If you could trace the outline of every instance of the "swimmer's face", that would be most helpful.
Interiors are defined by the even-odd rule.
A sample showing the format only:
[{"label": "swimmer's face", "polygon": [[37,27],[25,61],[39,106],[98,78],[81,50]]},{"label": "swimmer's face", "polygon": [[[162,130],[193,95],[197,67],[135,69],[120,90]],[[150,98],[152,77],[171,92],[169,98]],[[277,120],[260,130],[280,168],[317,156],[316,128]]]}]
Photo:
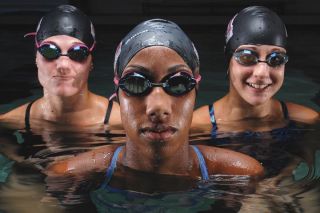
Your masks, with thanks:
[{"label": "swimmer's face", "polygon": [[[163,88],[159,87],[153,87],[152,91],[148,94],[144,96],[129,96],[120,88],[118,94],[119,97],[122,122],[128,138],[127,149],[134,147],[137,152],[146,155],[154,155],[157,148],[157,154],[162,157],[176,155],[181,150],[188,146],[188,133],[191,122],[195,99],[195,89],[181,96],[172,96],[165,92]],[[122,75],[123,76],[131,72],[142,73],[152,81],[158,83],[167,75],[178,72],[185,72],[193,76],[192,72],[182,58],[174,51],[165,47],[155,46],[146,48],[137,53],[126,66]]]},{"label": "swimmer's face", "polygon": [[[38,69],[38,78],[40,82],[44,89],[44,95],[54,95],[68,97],[79,94],[87,88],[87,84],[89,72],[92,68],[92,58],[91,54],[83,61],[79,62],[72,60],[67,56],[60,56],[59,58],[52,60],[48,60],[45,58],[37,51],[36,56],[36,62]],[[79,40],[70,36],[62,35],[56,35],[58,36],[53,36],[46,39],[41,42],[51,43],[57,46],[61,49],[61,54],[66,54],[69,48],[77,44],[84,44]]]},{"label": "swimmer's face", "polygon": [[[271,99],[272,96],[279,90],[283,83],[284,75],[285,65],[275,66],[277,67],[272,67],[265,63],[261,62],[254,65],[248,66],[242,65],[237,62],[233,56],[230,61],[229,68],[230,90],[230,94],[235,94],[251,105],[260,105]],[[241,45],[237,50],[247,49],[252,51],[258,54],[260,60],[265,61],[268,55],[273,52],[277,52],[286,53],[285,49],[277,46],[267,45]]]}]

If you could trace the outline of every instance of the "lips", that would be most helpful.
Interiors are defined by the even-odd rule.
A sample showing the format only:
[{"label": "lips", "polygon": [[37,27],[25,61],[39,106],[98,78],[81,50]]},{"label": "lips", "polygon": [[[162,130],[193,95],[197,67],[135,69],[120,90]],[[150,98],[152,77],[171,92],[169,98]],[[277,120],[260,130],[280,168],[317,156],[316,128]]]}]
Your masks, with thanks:
[{"label": "lips", "polygon": [[260,83],[254,83],[246,82],[247,85],[252,88],[259,90],[263,90],[270,86],[272,84]]},{"label": "lips", "polygon": [[53,76],[55,79],[65,81],[70,80],[75,78],[72,76]]},{"label": "lips", "polygon": [[140,129],[140,133],[149,140],[152,141],[161,141],[163,142],[168,140],[172,137],[173,137],[177,130],[176,128],[170,126],[160,125],[155,125],[157,126],[149,127],[148,127]]}]

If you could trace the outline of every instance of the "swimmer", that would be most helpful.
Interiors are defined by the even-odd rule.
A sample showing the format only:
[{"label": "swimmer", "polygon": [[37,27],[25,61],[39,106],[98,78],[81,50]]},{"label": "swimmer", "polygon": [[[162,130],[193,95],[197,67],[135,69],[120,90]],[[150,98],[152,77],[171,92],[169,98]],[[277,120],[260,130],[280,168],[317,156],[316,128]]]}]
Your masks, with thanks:
[{"label": "swimmer", "polygon": [[33,120],[42,121],[64,125],[87,126],[106,124],[113,125],[121,125],[119,106],[117,103],[110,101],[104,97],[92,93],[88,88],[88,77],[93,68],[93,53],[96,43],[94,27],[89,19],[85,14],[75,7],[70,5],[61,5],[45,15],[39,22],[35,33],[29,34],[35,36],[35,42],[36,52],[35,61],[38,71],[38,78],[43,88],[43,96],[40,98],[10,111],[0,116],[0,120],[12,120],[17,121],[25,125],[26,129],[30,129]]},{"label": "swimmer", "polygon": [[285,71],[285,65],[289,59],[287,51],[287,31],[284,24],[277,14],[265,7],[259,6],[252,6],[244,9],[234,16],[228,25],[226,34],[225,55],[228,65],[227,73],[229,81],[229,91],[225,96],[209,105],[203,106],[195,110],[191,128],[195,131],[212,131],[214,135],[217,130],[222,131],[269,131],[272,129],[283,127],[283,121],[293,120],[306,123],[313,123],[319,121],[319,113],[307,107],[293,103],[280,101],[273,97],[279,90],[283,84]]},{"label": "swimmer", "polygon": [[[215,174],[246,175],[257,178],[263,176],[263,168],[255,159],[243,154],[220,148],[189,144],[189,132],[196,96],[196,92],[200,79],[198,54],[192,42],[179,26],[170,21],[161,19],[153,19],[142,22],[138,25],[123,38],[116,51],[114,65],[115,75],[114,79],[117,97],[119,101],[121,117],[127,138],[125,145],[110,145],[80,154],[74,157],[56,162],[48,167],[47,174],[52,175],[71,175],[84,174],[94,171],[106,171],[106,179],[105,184],[121,188],[137,190],[136,187],[148,185],[143,181],[139,181],[137,176],[127,175],[142,172],[147,175],[152,182],[152,186],[156,188],[166,185],[162,182],[167,178],[156,178],[162,175],[166,175],[183,178],[190,178],[194,180],[208,180],[210,175]],[[126,184],[131,181],[140,184]],[[170,185],[180,185],[173,181]]]}]

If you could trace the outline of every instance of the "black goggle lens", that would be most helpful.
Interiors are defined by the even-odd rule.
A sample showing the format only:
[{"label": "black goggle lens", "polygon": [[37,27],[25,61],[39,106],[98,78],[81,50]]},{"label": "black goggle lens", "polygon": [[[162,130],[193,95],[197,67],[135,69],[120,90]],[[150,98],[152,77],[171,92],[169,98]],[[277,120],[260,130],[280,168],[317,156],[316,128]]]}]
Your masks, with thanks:
[{"label": "black goggle lens", "polygon": [[67,52],[67,54],[63,54],[61,53],[61,49],[57,46],[53,44],[46,43],[39,46],[38,50],[42,56],[48,60],[53,60],[58,58],[61,56],[67,56],[71,59],[78,62],[82,62],[83,61],[89,56],[90,52],[90,51],[86,46],[82,45],[76,45],[70,48]]},{"label": "black goggle lens", "polygon": [[56,46],[52,44],[43,44],[45,45],[41,45],[38,49],[38,50],[41,54],[44,57],[49,60],[53,60],[58,58],[60,55],[60,49]]},{"label": "black goggle lens", "polygon": [[163,78],[163,80],[159,83],[153,83],[145,76],[138,73],[134,72],[130,73],[119,80],[119,87],[126,92],[129,96],[142,96],[146,95],[151,92],[153,87],[161,87],[169,94],[175,96],[179,96],[183,95],[187,93],[193,89],[197,83],[195,79],[188,74],[180,72],[169,75]]},{"label": "black goggle lens", "polygon": [[253,51],[244,49],[245,50],[241,50],[237,51],[233,54],[237,62],[242,65],[247,66],[251,66],[261,62],[267,63],[270,67],[275,67],[283,65],[287,63],[288,61],[288,57],[285,53],[277,52],[273,52],[267,56],[265,61],[261,60],[259,60],[259,57],[257,53]]}]

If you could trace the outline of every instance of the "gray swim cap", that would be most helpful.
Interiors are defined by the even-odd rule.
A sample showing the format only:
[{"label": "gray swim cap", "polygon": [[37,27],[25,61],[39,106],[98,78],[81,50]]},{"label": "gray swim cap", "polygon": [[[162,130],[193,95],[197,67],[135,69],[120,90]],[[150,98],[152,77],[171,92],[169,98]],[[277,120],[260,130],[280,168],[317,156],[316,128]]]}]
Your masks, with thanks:
[{"label": "gray swim cap", "polygon": [[239,46],[248,44],[259,45],[273,45],[281,47],[286,48],[287,42],[287,31],[285,25],[278,15],[274,12],[267,8],[262,6],[252,6],[246,8],[242,10],[232,18],[228,25],[226,33],[226,38],[225,53],[228,63],[233,53]]},{"label": "gray swim cap", "polygon": [[178,25],[170,21],[162,19],[152,19],[143,22],[139,24],[124,37],[118,46],[115,56],[114,65],[114,71],[116,77],[120,78],[124,69],[129,62],[134,56],[137,53],[141,50],[148,47],[155,46],[164,46],[169,48],[177,52],[183,59],[190,68],[194,74],[195,73],[199,72],[199,64],[200,66],[199,57],[197,51],[192,42],[188,37],[182,30]]}]

